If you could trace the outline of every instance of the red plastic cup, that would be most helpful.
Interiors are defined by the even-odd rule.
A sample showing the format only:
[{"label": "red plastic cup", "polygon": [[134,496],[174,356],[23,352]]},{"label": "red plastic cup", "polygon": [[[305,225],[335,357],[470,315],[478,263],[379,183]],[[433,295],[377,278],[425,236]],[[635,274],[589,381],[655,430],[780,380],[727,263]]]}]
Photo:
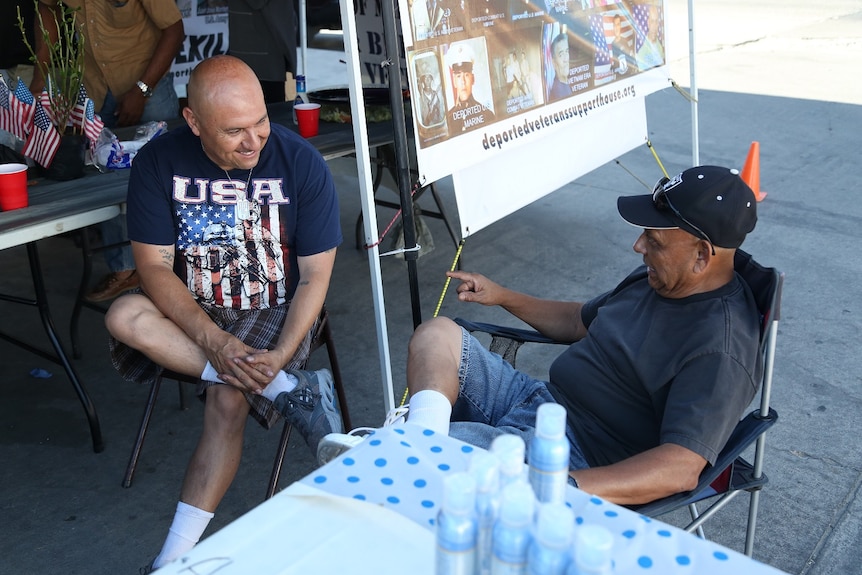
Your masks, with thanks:
[{"label": "red plastic cup", "polygon": [[27,165],[18,163],[10,163],[8,164],[0,164],[0,210],[7,211],[25,207],[28,207],[27,175]]},{"label": "red plastic cup", "polygon": [[299,130],[300,135],[306,138],[312,137],[317,135],[319,129],[320,103],[303,103],[294,106],[296,113]]}]

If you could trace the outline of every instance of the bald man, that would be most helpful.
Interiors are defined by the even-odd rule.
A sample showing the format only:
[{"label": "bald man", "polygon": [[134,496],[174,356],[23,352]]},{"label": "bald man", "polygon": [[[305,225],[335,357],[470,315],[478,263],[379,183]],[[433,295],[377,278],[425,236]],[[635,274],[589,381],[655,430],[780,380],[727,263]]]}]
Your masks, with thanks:
[{"label": "bald man", "polygon": [[151,383],[164,368],[201,379],[197,393],[206,396],[203,430],[185,475],[176,515],[161,553],[145,570],[160,567],[194,547],[236,474],[241,454],[246,416],[250,414],[267,429],[284,413],[315,452],[320,437],[342,426],[329,371],[308,372],[295,370],[308,356],[312,334],[328,289],[337,247],[342,241],[336,192],[328,167],[314,147],[288,129],[270,123],[259,82],[249,66],[232,56],[217,56],[200,63],[191,74],[184,117],[188,124],[151,141],[137,154],[130,178],[128,194],[129,235],[141,280],[141,291],[115,300],[106,317],[115,367],[126,380]]}]

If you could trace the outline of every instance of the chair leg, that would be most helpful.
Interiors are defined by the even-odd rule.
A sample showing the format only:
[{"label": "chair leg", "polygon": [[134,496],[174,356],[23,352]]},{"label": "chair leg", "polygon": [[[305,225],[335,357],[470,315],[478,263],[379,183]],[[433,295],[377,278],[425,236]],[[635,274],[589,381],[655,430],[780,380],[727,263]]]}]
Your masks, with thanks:
[{"label": "chair leg", "polygon": [[[690,514],[693,521],[698,519],[700,515],[697,507],[696,503],[691,503],[689,507]],[[701,525],[696,528],[697,535],[702,539],[706,539],[704,531],[702,525]]]},{"label": "chair leg", "polygon": [[161,383],[161,378],[158,378],[151,386],[149,397],[142,417],[137,436],[126,470],[122,485],[125,488],[130,488],[136,468],[138,459],[141,452]]},{"label": "chair leg", "polygon": [[82,273],[70,321],[70,339],[74,358],[81,359],[81,352],[78,339],[78,328],[80,316],[85,301],[84,298],[87,292],[90,279],[92,272],[92,252],[89,240],[89,228],[79,229],[81,241],[81,249],[83,260]]},{"label": "chair leg", "polygon": [[751,557],[753,556],[754,538],[756,528],[758,508],[759,508],[759,498],[760,490],[758,489],[750,493],[749,512],[744,551],[745,555]]},{"label": "chair leg", "polygon": [[287,447],[292,429],[292,425],[286,420],[285,420],[272,471],[267,490],[265,499],[269,499],[275,494],[278,484]]}]

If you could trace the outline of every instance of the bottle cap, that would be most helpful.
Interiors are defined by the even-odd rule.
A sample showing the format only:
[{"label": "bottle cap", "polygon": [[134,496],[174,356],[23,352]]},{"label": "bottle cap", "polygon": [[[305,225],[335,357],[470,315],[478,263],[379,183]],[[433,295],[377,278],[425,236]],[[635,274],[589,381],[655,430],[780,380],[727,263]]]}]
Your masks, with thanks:
[{"label": "bottle cap", "polygon": [[467,472],[457,472],[445,477],[444,484],[443,503],[442,508],[445,512],[460,516],[467,515],[473,512],[476,500],[476,481]]},{"label": "bottle cap", "polygon": [[493,453],[486,451],[480,451],[476,450],[471,458],[469,466],[469,472],[475,480],[477,492],[482,493],[494,493],[499,487],[499,474],[500,462],[497,456]]},{"label": "bottle cap", "polygon": [[613,534],[606,528],[598,525],[584,525],[577,530],[574,554],[575,563],[582,570],[593,572],[598,572],[610,567],[612,560]]},{"label": "bottle cap", "polygon": [[491,451],[496,454],[500,462],[500,474],[502,478],[523,477],[524,471],[525,451],[525,443],[521,437],[513,434],[504,434],[495,438],[491,445]]},{"label": "bottle cap", "polygon": [[564,549],[569,547],[572,543],[574,531],[574,514],[571,509],[564,504],[554,503],[540,503],[538,510],[535,537],[539,544],[555,549]]},{"label": "bottle cap", "polygon": [[524,482],[514,482],[505,487],[502,492],[499,518],[504,524],[515,527],[521,527],[531,524],[533,519],[535,504],[535,496],[532,489],[528,483]]},{"label": "bottle cap", "polygon": [[536,435],[543,438],[554,439],[559,439],[565,435],[566,417],[566,411],[564,407],[558,404],[549,402],[540,405],[537,411],[536,430]]}]

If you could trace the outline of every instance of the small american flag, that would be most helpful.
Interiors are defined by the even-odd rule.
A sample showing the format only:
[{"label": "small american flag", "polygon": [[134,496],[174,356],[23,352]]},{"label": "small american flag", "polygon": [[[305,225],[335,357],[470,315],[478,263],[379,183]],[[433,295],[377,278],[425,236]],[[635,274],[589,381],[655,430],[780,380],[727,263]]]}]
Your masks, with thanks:
[{"label": "small american flag", "polygon": [[24,139],[29,131],[33,116],[34,110],[34,98],[19,77],[14,91],[10,93],[4,82],[2,89],[5,93],[5,98],[0,94],[0,99],[4,104],[2,107],[2,115],[5,117],[2,128],[22,139]]},{"label": "small american flag", "polygon": [[13,134],[23,139],[19,132],[20,128],[16,118],[12,112],[11,99],[12,95],[2,75],[0,75],[0,130],[4,130]]},{"label": "small american flag", "polygon": [[48,118],[53,122],[53,108],[51,102],[50,96],[46,88],[44,88],[40,94],[39,99],[39,103],[42,108],[45,112]]},{"label": "small american flag", "polygon": [[60,135],[52,123],[48,115],[41,105],[37,103],[33,117],[33,122],[29,136],[22,151],[22,154],[33,159],[44,167],[48,167],[53,160],[60,143]]},{"label": "small american flag", "polygon": [[94,113],[94,103],[87,95],[85,88],[82,83],[79,93],[77,102],[71,113],[70,122],[76,128],[83,126],[83,132],[92,143],[96,142],[104,127],[104,122]]}]

